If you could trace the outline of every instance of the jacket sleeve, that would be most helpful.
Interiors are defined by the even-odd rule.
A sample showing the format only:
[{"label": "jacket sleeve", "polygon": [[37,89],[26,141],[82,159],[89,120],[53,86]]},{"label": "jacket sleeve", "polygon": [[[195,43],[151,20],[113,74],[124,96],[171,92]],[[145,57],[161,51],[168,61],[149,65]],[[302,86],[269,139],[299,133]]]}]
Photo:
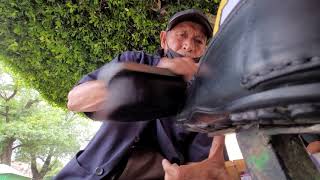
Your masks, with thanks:
[{"label": "jacket sleeve", "polygon": [[[110,63],[132,62],[135,63],[143,64],[152,66],[156,66],[159,62],[160,60],[160,56],[154,55],[149,55],[142,51],[127,51],[125,52],[124,52],[115,57]],[[82,77],[82,79],[75,85],[78,85],[88,81],[97,80],[97,77],[101,69],[102,68],[100,68]]]}]

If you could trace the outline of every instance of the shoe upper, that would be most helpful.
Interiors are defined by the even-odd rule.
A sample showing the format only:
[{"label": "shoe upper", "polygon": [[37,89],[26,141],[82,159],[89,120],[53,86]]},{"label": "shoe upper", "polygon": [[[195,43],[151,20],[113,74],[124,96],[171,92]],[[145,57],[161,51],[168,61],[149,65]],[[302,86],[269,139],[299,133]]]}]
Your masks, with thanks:
[{"label": "shoe upper", "polygon": [[185,107],[183,111],[179,116],[180,120],[192,119],[192,116],[197,113],[209,114],[220,113],[229,113],[233,111],[230,107],[234,101],[253,94],[282,87],[320,82],[320,1],[316,0],[309,0],[305,1],[297,0],[242,0],[236,6],[222,24],[219,31],[209,45],[206,54],[200,61],[200,67],[196,77]]}]

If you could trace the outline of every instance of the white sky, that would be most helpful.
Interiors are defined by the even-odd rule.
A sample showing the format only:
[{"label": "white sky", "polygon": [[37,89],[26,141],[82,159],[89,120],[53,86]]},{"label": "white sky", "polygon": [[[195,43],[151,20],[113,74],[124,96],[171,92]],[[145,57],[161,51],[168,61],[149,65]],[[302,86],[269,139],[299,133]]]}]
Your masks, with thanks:
[{"label": "white sky", "polygon": [[238,144],[235,133],[230,134],[226,135],[225,141],[227,150],[229,156],[229,160],[232,160],[243,159],[243,157]]},{"label": "white sky", "polygon": [[0,84],[6,85],[7,84],[12,84],[13,82],[13,80],[9,74],[5,73],[1,74],[0,75]]}]

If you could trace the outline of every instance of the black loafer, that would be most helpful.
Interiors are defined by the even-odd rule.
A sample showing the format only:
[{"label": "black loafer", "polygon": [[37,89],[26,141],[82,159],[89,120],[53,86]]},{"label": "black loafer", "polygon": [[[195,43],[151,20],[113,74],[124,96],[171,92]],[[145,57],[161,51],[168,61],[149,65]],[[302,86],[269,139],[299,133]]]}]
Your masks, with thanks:
[{"label": "black loafer", "polygon": [[112,63],[104,66],[97,78],[107,83],[106,91],[108,91],[108,101],[103,110],[104,111],[95,112],[92,117],[99,120],[107,119],[108,120],[129,122],[140,121],[154,120],[157,118],[174,116],[181,111],[184,105],[186,97],[186,92],[187,84],[181,76],[177,76],[170,72],[169,70],[161,68],[153,67],[147,65],[132,63]]},{"label": "black loafer", "polygon": [[[257,120],[261,121],[270,120],[274,123],[283,123],[283,119],[293,122],[295,118],[300,116],[319,117],[320,107],[320,0],[309,0],[305,1],[297,0],[241,0],[224,22],[216,36],[211,42],[205,55],[201,60],[200,69],[196,76],[191,93],[188,97],[186,106],[177,119],[182,123],[195,131],[213,131],[229,127],[239,123],[244,123]],[[273,121],[279,119],[279,122]]]}]

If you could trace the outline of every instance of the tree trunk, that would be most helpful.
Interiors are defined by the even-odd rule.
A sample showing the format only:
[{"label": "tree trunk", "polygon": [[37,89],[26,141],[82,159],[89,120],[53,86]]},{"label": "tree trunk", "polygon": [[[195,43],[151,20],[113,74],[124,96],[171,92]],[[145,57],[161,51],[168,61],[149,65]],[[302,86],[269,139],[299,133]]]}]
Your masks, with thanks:
[{"label": "tree trunk", "polygon": [[50,151],[44,162],[44,163],[40,171],[38,170],[36,162],[36,156],[33,154],[31,154],[31,168],[33,179],[34,180],[43,180],[44,176],[50,171],[52,166],[50,166],[52,161],[51,161],[53,153],[53,149],[50,149]]},{"label": "tree trunk", "polygon": [[31,163],[32,179],[35,180],[42,180],[42,178],[37,168],[36,158],[35,154],[30,154],[31,156]]},{"label": "tree trunk", "polygon": [[2,149],[0,151],[0,159],[1,163],[6,164],[10,166],[11,165],[11,161],[12,151],[13,144],[15,140],[14,138],[8,138],[4,140],[3,143]]},{"label": "tree trunk", "polygon": [[32,177],[32,180],[44,180],[42,179],[44,178],[39,175],[35,176],[34,174]]}]

